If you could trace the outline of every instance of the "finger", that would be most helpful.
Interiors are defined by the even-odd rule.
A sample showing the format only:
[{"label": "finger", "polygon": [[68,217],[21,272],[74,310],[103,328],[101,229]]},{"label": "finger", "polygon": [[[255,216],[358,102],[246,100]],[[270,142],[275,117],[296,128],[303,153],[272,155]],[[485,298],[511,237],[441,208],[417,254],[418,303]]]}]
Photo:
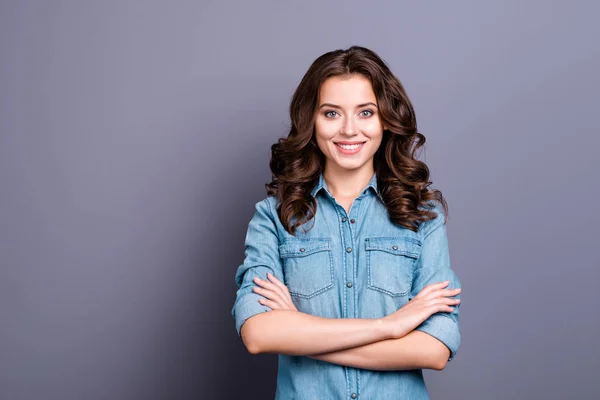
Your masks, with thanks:
[{"label": "finger", "polygon": [[461,303],[461,299],[457,298],[452,298],[444,297],[442,303],[448,305],[457,305]]},{"label": "finger", "polygon": [[274,309],[283,310],[293,310],[297,311],[296,307],[293,304],[291,305],[286,304],[281,302],[282,301],[263,299],[265,298],[259,298],[259,303],[266,305]]},{"label": "finger", "polygon": [[278,309],[296,309],[296,308],[291,299],[292,298],[287,296],[283,296],[278,292],[268,290],[264,288],[258,287],[254,287],[253,290],[270,301],[278,304]]},{"label": "finger", "polygon": [[267,273],[267,277],[271,280],[272,280],[274,284],[281,288],[280,292],[287,306],[293,309],[295,309],[295,305],[293,303],[290,292],[287,286],[273,275],[271,273]]},{"label": "finger", "polygon": [[453,297],[457,295],[461,292],[461,288],[455,288],[451,289],[438,289],[431,292],[430,292],[428,297],[432,297],[430,298],[442,296],[447,297]]},{"label": "finger", "polygon": [[282,300],[282,298],[278,293],[264,288],[259,287],[255,287],[254,286],[253,291],[269,299],[274,301],[278,301],[278,302]]},{"label": "finger", "polygon": [[445,297],[437,297],[426,302],[427,306],[432,306],[437,307],[441,305],[444,306],[448,306],[455,305],[459,304],[461,299],[456,299]]},{"label": "finger", "polygon": [[267,278],[276,285],[280,287],[283,291],[288,291],[288,290],[287,286],[276,277],[270,273],[267,273]]},{"label": "finger", "polygon": [[269,299],[274,300],[277,298],[273,292],[263,288],[259,287],[254,287],[253,290],[254,292],[263,296]]},{"label": "finger", "polygon": [[438,303],[428,304],[427,307],[427,311],[428,315],[432,315],[436,313],[437,312],[450,312],[454,311],[454,307],[450,305],[439,302]]},{"label": "finger", "polygon": [[273,275],[271,273],[267,273],[267,278],[268,280],[279,288],[283,290],[285,290],[286,287],[285,286],[282,282]]},{"label": "finger", "polygon": [[265,288],[272,291],[280,293],[281,296],[284,296],[284,291],[277,285],[269,281],[263,280],[257,277],[254,279],[256,283]]},{"label": "finger", "polygon": [[283,307],[276,302],[271,300],[261,298],[260,300],[259,298],[259,303],[266,306],[270,307],[272,309],[282,309]]},{"label": "finger", "polygon": [[257,283],[262,286],[266,289],[270,290],[275,293],[277,293],[280,298],[284,300],[289,297],[289,292],[286,290],[281,289],[281,287],[272,282],[266,281],[262,279],[257,279]]},{"label": "finger", "polygon": [[443,288],[449,285],[449,281],[442,281],[444,282],[433,283],[428,285],[418,293],[415,297],[419,297],[419,296],[423,297],[435,290]]},{"label": "finger", "polygon": [[440,290],[442,291],[444,296],[452,296],[461,293],[462,289],[463,288],[446,288],[448,289],[444,289]]}]

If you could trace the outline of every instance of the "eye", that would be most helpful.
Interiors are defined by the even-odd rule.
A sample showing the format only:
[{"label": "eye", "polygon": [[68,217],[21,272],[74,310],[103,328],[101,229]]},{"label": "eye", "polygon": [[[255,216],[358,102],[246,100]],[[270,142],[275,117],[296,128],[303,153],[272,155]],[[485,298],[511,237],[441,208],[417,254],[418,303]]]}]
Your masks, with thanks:
[{"label": "eye", "polygon": [[[361,116],[369,117],[370,116],[374,114],[372,110],[368,109],[366,110],[364,110],[360,112]],[[369,113],[367,114],[362,114],[364,113]]]},{"label": "eye", "polygon": [[324,114],[324,116],[328,118],[332,118],[333,117],[329,114],[332,113],[337,113],[336,111],[330,110],[331,111],[326,111]]}]

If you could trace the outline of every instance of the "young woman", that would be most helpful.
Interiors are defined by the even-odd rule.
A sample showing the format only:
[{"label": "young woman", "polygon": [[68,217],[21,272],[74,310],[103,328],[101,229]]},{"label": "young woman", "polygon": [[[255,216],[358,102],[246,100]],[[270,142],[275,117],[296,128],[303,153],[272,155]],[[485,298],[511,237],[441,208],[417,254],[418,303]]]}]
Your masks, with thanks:
[{"label": "young woman", "polygon": [[291,129],[288,136],[272,146],[271,168],[274,180],[267,185],[267,197],[258,203],[248,227],[244,263],[238,267],[235,279],[238,289],[232,312],[238,333],[250,353],[279,353],[276,399],[429,399],[422,372],[423,368],[442,370],[455,355],[460,343],[458,319],[460,281],[450,266],[448,243],[445,225],[446,202],[440,191],[430,189],[428,166],[415,158],[415,151],[425,143],[425,137],[417,131],[415,113],[403,86],[380,57],[369,49],[355,46],[348,49],[329,52],[316,59],[299,84],[290,104]]}]

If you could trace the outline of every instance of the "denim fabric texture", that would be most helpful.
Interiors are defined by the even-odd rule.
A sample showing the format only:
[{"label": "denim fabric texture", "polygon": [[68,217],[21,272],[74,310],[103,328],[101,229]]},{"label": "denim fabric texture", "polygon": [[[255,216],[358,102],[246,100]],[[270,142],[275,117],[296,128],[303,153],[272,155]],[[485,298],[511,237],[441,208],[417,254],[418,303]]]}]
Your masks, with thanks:
[{"label": "denim fabric texture", "polygon": [[[348,213],[332,196],[322,175],[311,193],[317,200],[316,217],[295,230],[295,236],[286,232],[276,214],[276,198],[270,195],[255,205],[256,210],[249,223],[245,243],[245,259],[237,269],[235,280],[238,287],[232,311],[238,336],[242,325],[249,317],[272,309],[257,302],[262,296],[253,292],[255,276],[267,280],[266,273],[270,272],[287,285],[294,303],[298,311],[327,318],[378,318],[394,313],[429,284],[449,280],[448,288],[461,288],[459,279],[451,268],[446,227],[441,207],[436,204],[434,209],[438,214],[437,218],[421,224],[417,233],[391,222],[377,189],[377,179],[375,173],[368,185],[354,201]],[[379,400],[396,399],[416,400],[429,398],[421,369],[410,370],[382,371],[348,367],[317,360],[304,356],[291,356],[279,354],[276,399],[375,399]],[[450,361],[454,358],[460,344],[459,317],[459,305],[455,305],[454,312],[436,312],[416,328],[438,339],[450,349]]]}]

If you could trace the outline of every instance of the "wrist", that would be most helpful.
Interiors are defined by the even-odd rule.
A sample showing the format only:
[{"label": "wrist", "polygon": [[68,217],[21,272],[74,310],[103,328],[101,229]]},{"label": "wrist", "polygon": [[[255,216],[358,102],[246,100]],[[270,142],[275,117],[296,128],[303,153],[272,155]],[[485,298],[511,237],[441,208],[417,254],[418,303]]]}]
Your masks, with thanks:
[{"label": "wrist", "polygon": [[383,317],[375,319],[376,330],[379,336],[382,340],[395,338],[394,327],[389,318]]}]

